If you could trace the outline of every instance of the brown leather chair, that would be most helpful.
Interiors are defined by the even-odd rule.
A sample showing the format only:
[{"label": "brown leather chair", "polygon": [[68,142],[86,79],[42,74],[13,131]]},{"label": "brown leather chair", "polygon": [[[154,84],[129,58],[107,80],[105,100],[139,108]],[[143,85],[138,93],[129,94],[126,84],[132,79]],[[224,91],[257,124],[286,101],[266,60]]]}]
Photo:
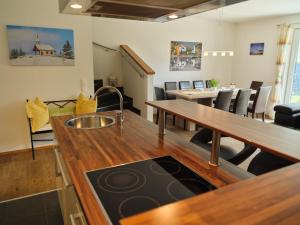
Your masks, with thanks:
[{"label": "brown leather chair", "polygon": [[[258,91],[261,86],[262,88],[263,82],[261,81],[252,81],[250,87],[250,89]],[[251,101],[254,101],[255,97],[255,94],[252,94],[250,98]]]},{"label": "brown leather chair", "polygon": [[247,111],[247,117],[250,112],[252,115],[253,120],[255,116],[256,115],[260,114],[262,115],[262,119],[264,122],[265,118],[265,113],[269,97],[272,87],[270,86],[266,86],[268,87],[260,87],[255,96],[255,98],[253,102],[250,102]]}]

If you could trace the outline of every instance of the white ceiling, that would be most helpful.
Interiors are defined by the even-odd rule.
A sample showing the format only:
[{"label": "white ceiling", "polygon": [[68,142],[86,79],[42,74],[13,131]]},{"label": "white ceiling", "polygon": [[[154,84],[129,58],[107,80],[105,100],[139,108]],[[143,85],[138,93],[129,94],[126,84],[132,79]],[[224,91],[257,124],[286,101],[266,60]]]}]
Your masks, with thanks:
[{"label": "white ceiling", "polygon": [[202,17],[210,19],[220,19],[220,14],[224,13],[223,14],[222,20],[235,23],[244,22],[244,21],[253,20],[266,17],[270,17],[288,15],[293,14],[300,13],[300,0],[250,0],[244,2],[229,6],[223,8],[223,11],[219,9],[210,11],[200,14]]}]

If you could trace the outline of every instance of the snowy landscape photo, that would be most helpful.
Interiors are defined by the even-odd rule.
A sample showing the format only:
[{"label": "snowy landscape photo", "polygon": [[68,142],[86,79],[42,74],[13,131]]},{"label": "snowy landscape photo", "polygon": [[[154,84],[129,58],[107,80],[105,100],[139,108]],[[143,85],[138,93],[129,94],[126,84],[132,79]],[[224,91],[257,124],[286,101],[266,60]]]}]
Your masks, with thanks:
[{"label": "snowy landscape photo", "polygon": [[10,61],[12,65],[26,66],[74,66],[75,57],[74,52],[74,35],[73,30],[65,29],[48,28],[34,27],[22,26],[6,25],[7,31],[9,53]]}]

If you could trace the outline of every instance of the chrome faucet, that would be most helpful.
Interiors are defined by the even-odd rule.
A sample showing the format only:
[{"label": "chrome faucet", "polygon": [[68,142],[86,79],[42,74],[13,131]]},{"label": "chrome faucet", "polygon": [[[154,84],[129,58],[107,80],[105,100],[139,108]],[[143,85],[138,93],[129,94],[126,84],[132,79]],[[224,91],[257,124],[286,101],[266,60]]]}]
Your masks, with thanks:
[{"label": "chrome faucet", "polygon": [[116,87],[110,86],[102,86],[104,87],[100,87],[95,93],[94,96],[94,100],[98,99],[97,98],[97,96],[102,90],[109,89],[107,90],[111,89],[118,93],[120,101],[120,105],[121,119],[120,117],[122,123],[124,120],[123,104],[123,97],[121,93]]}]

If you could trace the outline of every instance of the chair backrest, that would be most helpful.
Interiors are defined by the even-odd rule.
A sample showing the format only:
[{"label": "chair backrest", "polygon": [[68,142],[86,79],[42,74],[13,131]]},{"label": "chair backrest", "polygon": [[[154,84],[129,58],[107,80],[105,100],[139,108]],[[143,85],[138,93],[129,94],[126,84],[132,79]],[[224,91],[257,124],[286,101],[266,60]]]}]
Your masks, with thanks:
[{"label": "chair backrest", "polygon": [[179,88],[180,90],[184,90],[191,89],[191,86],[190,81],[179,81]]},{"label": "chair backrest", "polygon": [[219,91],[219,92],[216,99],[215,104],[215,108],[226,111],[229,111],[231,100],[233,94],[233,90],[222,90],[224,91]]},{"label": "chair backrest", "polygon": [[165,100],[166,99],[165,92],[163,88],[155,87],[154,88],[155,92],[156,100]]},{"label": "chair backrest", "polygon": [[249,101],[251,94],[251,89],[240,89],[236,97],[233,107],[233,113],[240,115],[246,115],[247,113],[247,109]]},{"label": "chair backrest", "polygon": [[196,80],[198,81],[193,81],[193,88],[196,89],[200,89],[200,90],[205,88],[205,85],[203,80]]},{"label": "chair backrest", "polygon": [[252,81],[250,87],[250,89],[254,90],[258,90],[261,86],[262,88],[263,82],[262,81]]},{"label": "chair backrest", "polygon": [[168,90],[177,90],[177,82],[165,82],[164,84],[166,92]]},{"label": "chair backrest", "polygon": [[[177,82],[166,82],[164,83],[165,89],[165,91],[172,90],[177,90]],[[169,95],[171,94],[166,93],[166,98],[169,99],[175,99],[177,98],[173,95]]]},{"label": "chair backrest", "polygon": [[205,81],[206,85],[206,88],[211,88],[212,87],[211,80],[207,80]]},{"label": "chair backrest", "polygon": [[[262,81],[252,81],[250,87],[250,89],[255,90],[259,90],[260,87],[262,87],[263,83]],[[255,94],[252,94],[250,98],[251,101],[254,101],[255,97]]]},{"label": "chair backrest", "polygon": [[257,113],[264,113],[266,111],[266,107],[268,102],[269,97],[272,87],[273,86],[266,86],[268,87],[263,87],[259,88],[255,96],[254,103],[253,102],[254,111],[252,112]]}]

